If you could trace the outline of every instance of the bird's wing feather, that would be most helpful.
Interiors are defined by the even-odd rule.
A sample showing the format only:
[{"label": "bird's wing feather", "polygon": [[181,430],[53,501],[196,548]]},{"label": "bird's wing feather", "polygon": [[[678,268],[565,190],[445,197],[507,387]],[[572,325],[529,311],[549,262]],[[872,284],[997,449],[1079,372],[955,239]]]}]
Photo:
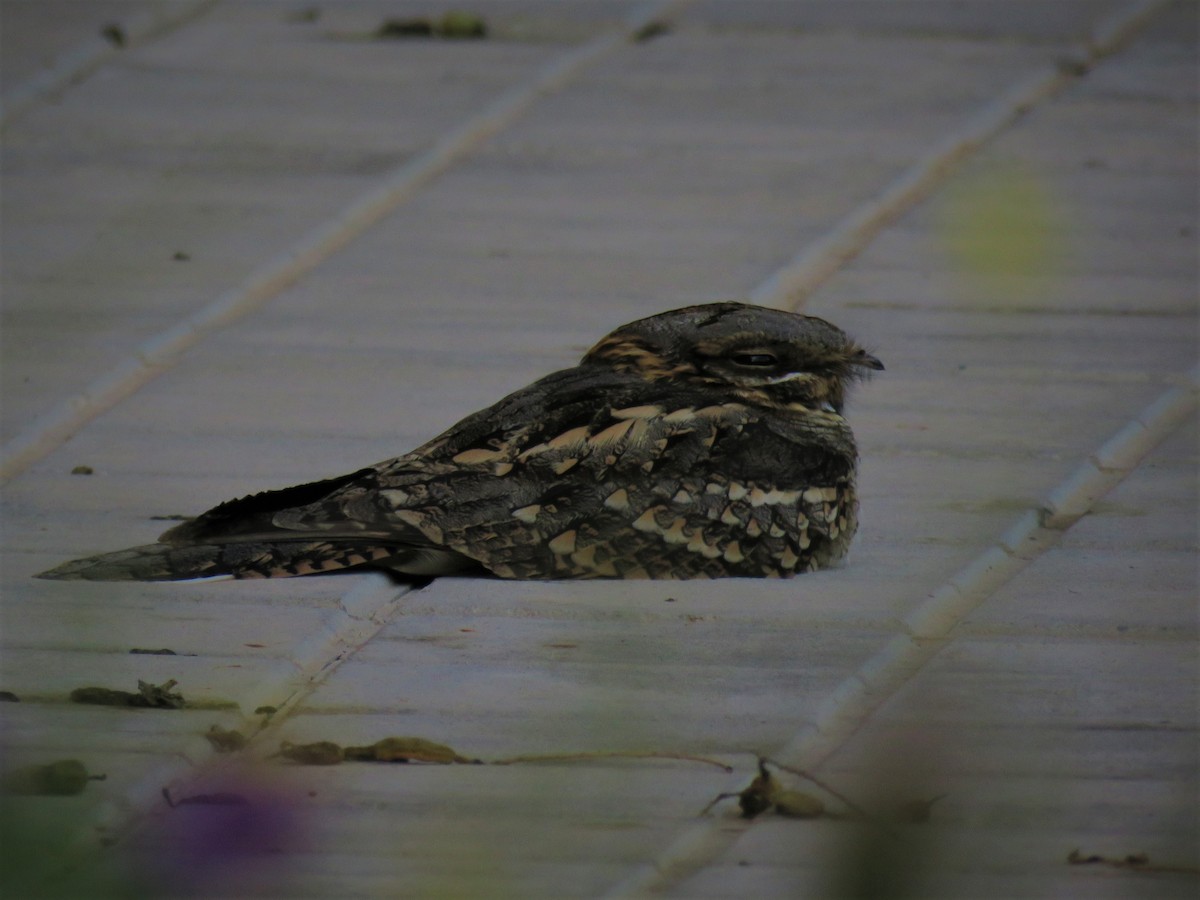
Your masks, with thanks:
[{"label": "bird's wing feather", "polygon": [[[768,426],[759,410],[738,401],[715,403],[703,387],[657,383],[584,366],[556,374],[467,419],[411,455],[379,464],[377,484],[348,483],[325,502],[283,513],[290,528],[328,516],[327,502],[340,503],[364,523],[398,522],[418,530],[431,543],[476,559],[493,571],[511,577],[585,577],[589,575],[675,577],[724,574],[725,566],[744,553],[754,558],[749,566],[777,574],[780,557],[803,567],[808,547],[828,538],[827,511],[834,496],[802,493],[815,485],[834,491],[848,479],[850,465],[815,469],[799,435]],[[664,562],[663,543],[683,542],[696,549],[686,565]],[[757,539],[730,547],[751,520]],[[619,558],[626,569],[617,571],[606,560]]]},{"label": "bird's wing feather", "polygon": [[[475,560],[499,574],[518,577],[585,577],[592,575],[683,577],[724,574],[729,562],[745,555],[752,572],[777,573],[781,556],[794,566],[804,566],[807,547],[828,537],[832,495],[803,493],[813,486],[832,492],[847,479],[847,467],[826,471],[813,463],[829,455],[805,446],[803,427],[796,434],[772,424],[752,405],[732,400],[715,403],[703,386],[658,383],[591,365],[557,372],[467,418],[416,451],[346,476],[231,501],[163,535],[167,543],[372,538],[403,547],[441,548]],[[664,563],[663,542],[689,544],[688,563]],[[753,539],[736,540],[749,526]]]}]

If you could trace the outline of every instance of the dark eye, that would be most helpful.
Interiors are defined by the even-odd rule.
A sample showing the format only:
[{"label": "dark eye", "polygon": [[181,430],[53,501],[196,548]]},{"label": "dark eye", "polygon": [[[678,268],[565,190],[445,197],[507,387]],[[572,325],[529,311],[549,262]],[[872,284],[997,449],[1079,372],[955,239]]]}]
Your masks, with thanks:
[{"label": "dark eye", "polygon": [[755,368],[765,368],[775,366],[778,362],[777,357],[770,353],[754,351],[755,352],[745,352],[733,353],[730,358],[736,364],[740,366]]}]

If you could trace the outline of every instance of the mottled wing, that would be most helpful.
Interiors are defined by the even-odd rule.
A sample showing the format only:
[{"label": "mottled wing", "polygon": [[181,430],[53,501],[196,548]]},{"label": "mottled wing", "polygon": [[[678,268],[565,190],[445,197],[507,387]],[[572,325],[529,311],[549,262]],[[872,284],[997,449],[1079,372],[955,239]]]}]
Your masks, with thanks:
[{"label": "mottled wing", "polygon": [[499,576],[521,578],[614,577],[672,578],[785,575],[823,565],[840,556],[854,529],[853,442],[839,415],[821,412],[779,414],[738,402],[714,403],[703,388],[631,378],[596,367],[582,367],[554,374],[470,418],[413,453],[361,473],[316,503],[276,512],[275,525],[295,531],[339,528],[336,520],[351,521],[368,533],[420,534],[427,546],[442,548],[475,560]]}]

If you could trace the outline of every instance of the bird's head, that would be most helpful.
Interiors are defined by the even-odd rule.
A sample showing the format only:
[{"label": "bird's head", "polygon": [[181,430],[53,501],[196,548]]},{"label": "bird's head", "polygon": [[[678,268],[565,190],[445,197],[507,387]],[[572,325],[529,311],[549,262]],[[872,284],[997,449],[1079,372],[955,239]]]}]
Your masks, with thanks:
[{"label": "bird's head", "polygon": [[842,412],[848,384],[874,370],[883,370],[883,364],[832,324],[816,317],[740,303],[725,302],[682,308],[632,322],[603,338],[584,357],[583,364],[603,365],[651,380],[676,379],[725,389],[746,401],[774,407]]}]

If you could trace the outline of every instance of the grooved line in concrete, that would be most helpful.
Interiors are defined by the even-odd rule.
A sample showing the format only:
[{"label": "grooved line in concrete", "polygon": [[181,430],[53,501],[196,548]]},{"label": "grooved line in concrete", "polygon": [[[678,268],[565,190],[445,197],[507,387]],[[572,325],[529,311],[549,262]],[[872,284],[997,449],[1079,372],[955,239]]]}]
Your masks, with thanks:
[{"label": "grooved line in concrete", "polygon": [[184,352],[215,332],[252,313],[397,208],[419,190],[521,116],[538,100],[560,89],[592,63],[627,43],[647,24],[673,15],[691,0],[654,0],[635,9],[618,32],[604,34],[568,51],[538,69],[528,80],[507,90],[477,114],[442,136],[431,148],[391,172],[379,184],[279,254],[257,267],[245,280],[173,326],[143,342],[133,353],[71,398],[45,413],[0,449],[0,480],[12,479],[54,449],[98,415],[123,400],[175,364]]},{"label": "grooved line in concrete", "polygon": [[[338,606],[323,623],[323,628],[295,647],[289,659],[277,662],[270,673],[240,699],[240,713],[227,715],[219,724],[224,728],[237,730],[251,739],[282,720],[329,674],[370,640],[394,615],[411,588],[395,584],[383,573],[369,573],[341,598]],[[213,758],[215,751],[205,738],[198,736],[179,749],[172,759],[150,770],[111,801],[95,824],[109,837],[119,837],[145,814],[161,803],[161,790],[183,779],[198,766]],[[269,716],[255,715],[254,711],[266,706],[275,708]]]},{"label": "grooved line in concrete", "polygon": [[1100,20],[1075,54],[1061,58],[1018,83],[983,107],[929,150],[879,194],[856,209],[750,292],[750,301],[759,305],[799,308],[820,285],[859,255],[881,230],[905,214],[947,179],[955,168],[1037,104],[1059,92],[1103,58],[1116,51],[1166,5],[1170,0],[1141,0]]},{"label": "grooved line in concrete", "polygon": [[191,0],[182,4],[155,9],[118,24],[124,35],[122,46],[118,46],[106,37],[96,35],[62,56],[52,65],[10,90],[0,103],[0,130],[4,129],[37,104],[80,82],[115,55],[126,51],[130,46],[153,38],[175,29],[200,16],[221,0]]}]

